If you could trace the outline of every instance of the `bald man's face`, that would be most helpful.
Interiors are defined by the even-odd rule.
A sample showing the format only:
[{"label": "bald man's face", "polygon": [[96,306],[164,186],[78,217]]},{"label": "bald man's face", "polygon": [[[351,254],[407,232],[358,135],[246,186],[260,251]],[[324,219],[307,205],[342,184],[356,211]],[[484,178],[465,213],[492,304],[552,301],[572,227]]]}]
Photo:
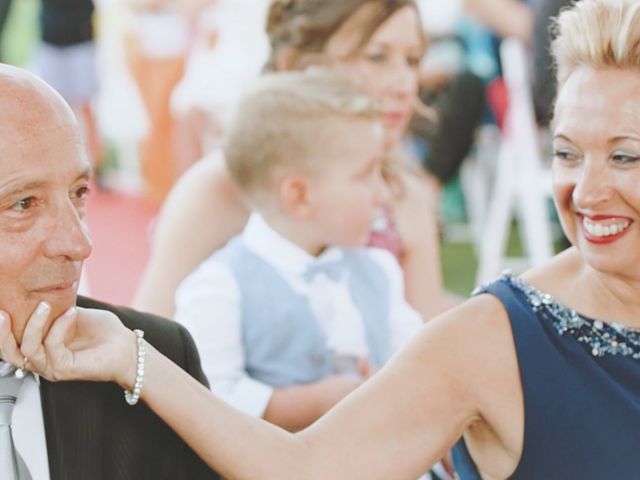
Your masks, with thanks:
[{"label": "bald man's face", "polygon": [[27,83],[21,82],[13,83],[0,73],[0,307],[12,315],[14,333],[20,342],[26,320],[39,302],[45,300],[52,304],[52,318],[74,305],[82,264],[92,250],[84,218],[90,168],[73,119],[58,98]]}]

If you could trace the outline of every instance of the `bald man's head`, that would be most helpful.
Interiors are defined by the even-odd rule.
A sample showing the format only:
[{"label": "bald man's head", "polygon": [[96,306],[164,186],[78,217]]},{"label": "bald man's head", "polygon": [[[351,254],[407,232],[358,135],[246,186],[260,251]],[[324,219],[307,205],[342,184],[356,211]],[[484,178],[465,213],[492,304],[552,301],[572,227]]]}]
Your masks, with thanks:
[{"label": "bald man's head", "polygon": [[63,98],[51,87],[38,77],[22,69],[0,63],[0,147],[4,141],[11,141],[11,136],[16,133],[24,135],[34,135],[40,129],[54,126],[64,126],[77,132],[78,127],[74,114]]},{"label": "bald man's head", "polygon": [[28,317],[40,301],[46,301],[52,305],[52,316],[56,316],[75,304],[76,295],[82,264],[92,249],[84,220],[86,195],[88,191],[90,168],[73,113],[61,97],[50,87],[32,74],[16,68],[0,64],[0,309],[10,312],[14,333],[19,341]]}]

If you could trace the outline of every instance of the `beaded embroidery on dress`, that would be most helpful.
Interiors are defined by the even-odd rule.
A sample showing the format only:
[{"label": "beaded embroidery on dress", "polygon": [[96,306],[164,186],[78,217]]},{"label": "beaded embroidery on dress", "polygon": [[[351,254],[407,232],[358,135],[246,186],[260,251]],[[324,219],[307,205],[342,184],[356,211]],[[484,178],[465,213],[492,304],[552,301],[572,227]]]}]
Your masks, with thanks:
[{"label": "beaded embroidery on dress", "polygon": [[[618,355],[640,360],[640,329],[635,329],[616,323],[611,323],[593,319],[580,315],[574,310],[559,303],[550,295],[541,291],[510,273],[502,273],[501,278],[525,294],[529,303],[536,314],[544,321],[551,323],[559,335],[569,334],[582,344],[595,357],[602,357],[606,355]],[[482,292],[484,288],[479,288],[475,293]]]}]

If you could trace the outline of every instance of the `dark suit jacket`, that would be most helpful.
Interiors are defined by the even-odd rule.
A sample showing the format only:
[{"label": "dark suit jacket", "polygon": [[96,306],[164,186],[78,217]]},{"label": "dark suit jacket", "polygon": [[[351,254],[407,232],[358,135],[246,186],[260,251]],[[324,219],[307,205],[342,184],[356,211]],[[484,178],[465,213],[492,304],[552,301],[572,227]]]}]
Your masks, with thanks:
[{"label": "dark suit jacket", "polygon": [[[51,480],[168,480],[219,479],[177,436],[174,432],[141,401],[135,406],[129,406],[125,401],[122,389],[114,383],[76,382],[64,382],[54,383],[41,379],[41,395]],[[199,357],[192,339],[188,332],[179,324],[148,314],[143,314],[129,309],[117,308],[84,298],[78,298],[78,306],[112,310],[128,328],[139,328],[145,331],[145,338],[157,349],[205,385],[206,379],[201,369]]]}]

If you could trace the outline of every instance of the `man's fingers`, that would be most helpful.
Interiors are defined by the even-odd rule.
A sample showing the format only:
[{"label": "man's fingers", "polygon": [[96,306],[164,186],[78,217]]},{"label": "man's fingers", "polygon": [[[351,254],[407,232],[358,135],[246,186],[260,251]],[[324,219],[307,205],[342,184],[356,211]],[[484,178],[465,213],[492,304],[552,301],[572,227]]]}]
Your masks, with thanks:
[{"label": "man's fingers", "polygon": [[46,333],[44,330],[51,312],[51,308],[49,304],[45,302],[40,302],[28,321],[24,331],[20,349],[23,356],[28,358],[31,363],[41,361],[38,354],[42,354],[42,344]]},{"label": "man's fingers", "polygon": [[4,360],[18,367],[22,366],[23,360],[23,356],[18,348],[17,343],[11,329],[11,321],[8,314],[0,311],[0,357]]}]

